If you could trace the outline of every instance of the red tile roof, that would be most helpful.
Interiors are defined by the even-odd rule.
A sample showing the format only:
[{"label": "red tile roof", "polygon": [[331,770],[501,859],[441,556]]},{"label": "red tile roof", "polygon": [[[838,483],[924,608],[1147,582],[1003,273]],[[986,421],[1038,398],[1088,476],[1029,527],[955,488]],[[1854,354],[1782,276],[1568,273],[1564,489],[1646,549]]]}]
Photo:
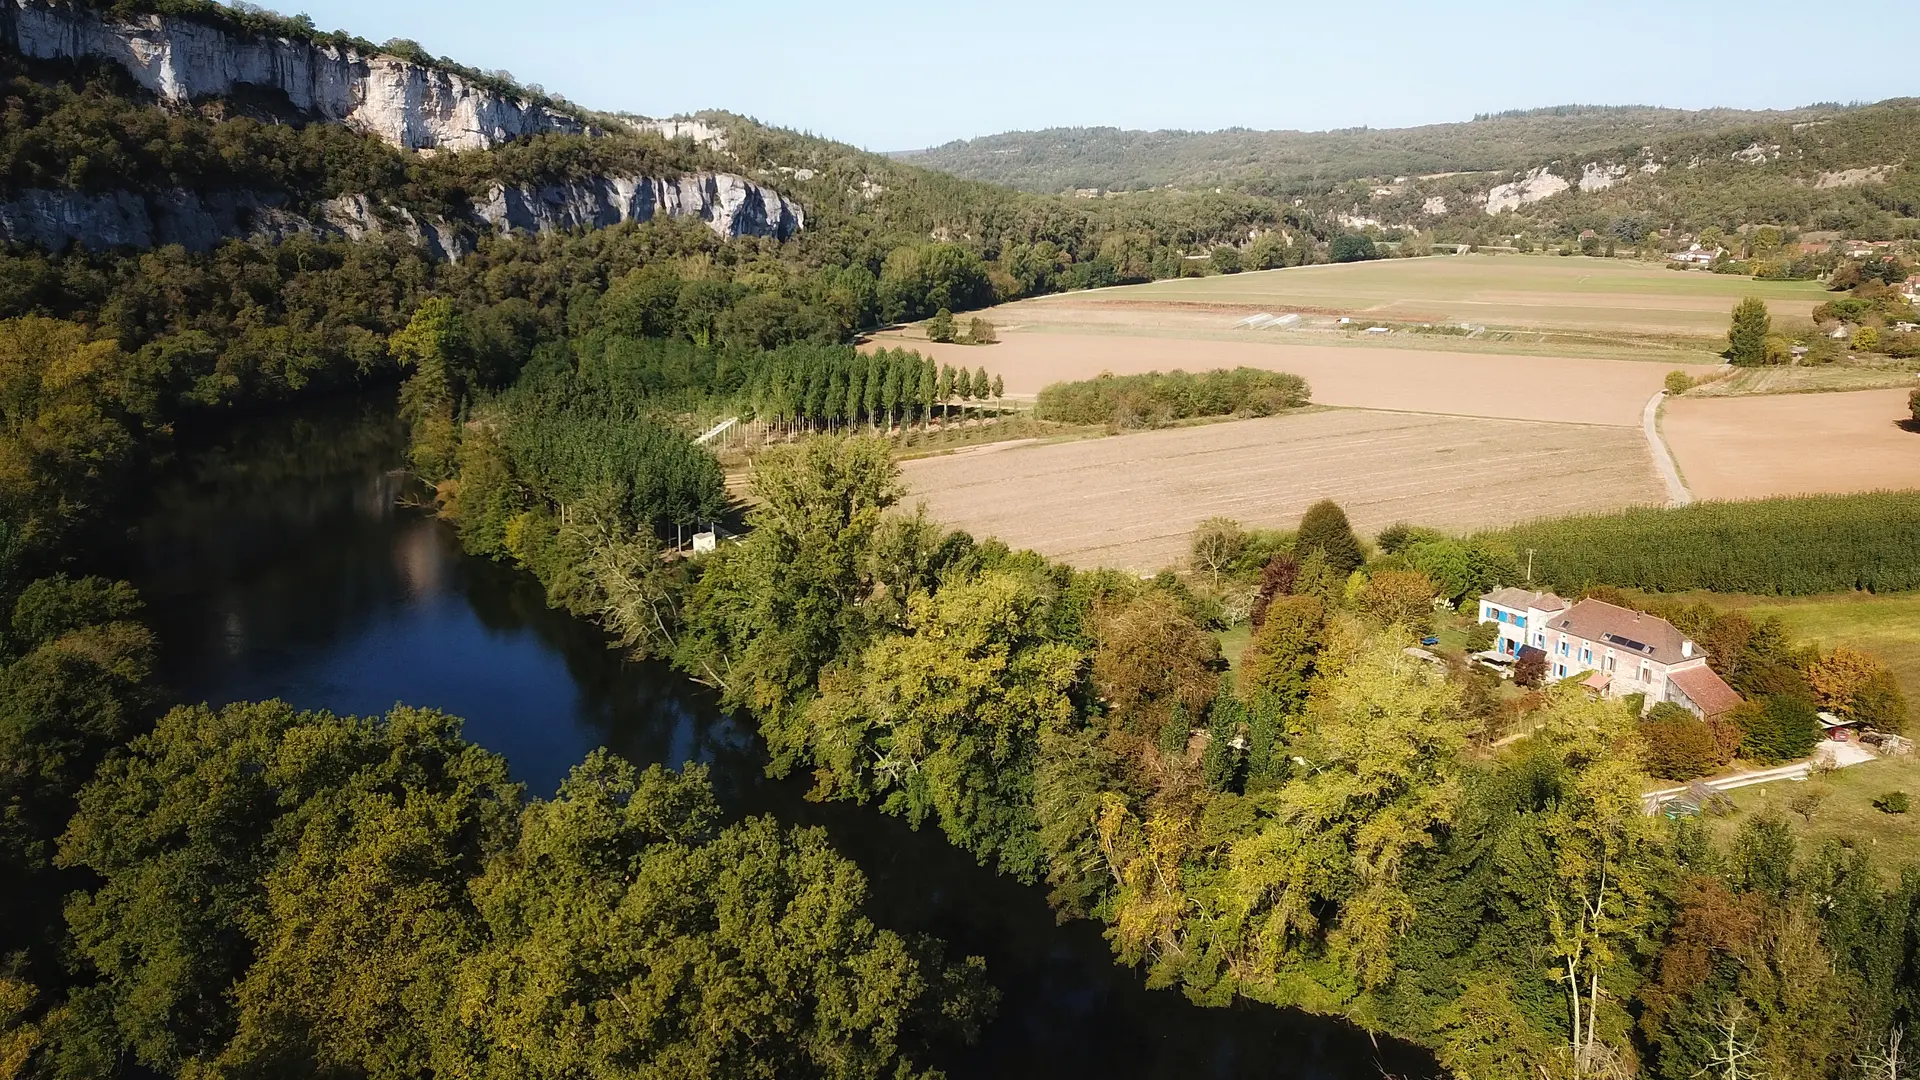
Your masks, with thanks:
[{"label": "red tile roof", "polygon": [[1702,654],[1695,648],[1689,656],[1685,636],[1667,620],[1594,599],[1586,599],[1575,604],[1565,612],[1550,619],[1547,627],[1602,646],[1613,647],[1623,656],[1647,658],[1663,664],[1672,665]]},{"label": "red tile roof", "polygon": [[1743,703],[1742,697],[1708,667],[1703,664],[1670,672],[1669,679],[1709,718],[1723,714]]}]

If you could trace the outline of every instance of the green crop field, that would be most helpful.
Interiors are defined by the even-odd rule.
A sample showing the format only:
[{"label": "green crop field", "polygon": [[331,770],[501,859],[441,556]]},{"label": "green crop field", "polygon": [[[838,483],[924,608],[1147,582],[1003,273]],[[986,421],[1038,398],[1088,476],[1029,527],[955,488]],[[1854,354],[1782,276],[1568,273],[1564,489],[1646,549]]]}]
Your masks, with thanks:
[{"label": "green crop field", "polygon": [[1733,304],[1745,295],[1765,298],[1776,316],[1806,317],[1826,294],[1816,282],[1764,282],[1736,276],[1670,270],[1659,264],[1604,258],[1485,254],[1314,266],[1197,278],[1174,279],[1077,295],[1102,302],[1152,301],[1255,306],[1279,315],[1292,311],[1362,314],[1385,321],[1455,323],[1506,327],[1620,330],[1640,334],[1723,335]]}]

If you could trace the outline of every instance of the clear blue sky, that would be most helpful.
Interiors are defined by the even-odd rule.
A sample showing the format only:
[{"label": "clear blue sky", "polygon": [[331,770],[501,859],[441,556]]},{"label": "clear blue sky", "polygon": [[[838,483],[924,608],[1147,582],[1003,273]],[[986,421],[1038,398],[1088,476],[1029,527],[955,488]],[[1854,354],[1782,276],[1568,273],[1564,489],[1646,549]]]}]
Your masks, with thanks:
[{"label": "clear blue sky", "polygon": [[1187,129],[1385,127],[1469,119],[1476,112],[1570,103],[1762,108],[1920,94],[1920,69],[1821,18],[1816,8],[1770,0],[1591,0],[1585,3],[1242,2],[982,0],[970,4],[825,0],[787,4],[756,0],[661,3],[650,0],[278,0],[267,5],[290,13],[304,9],[322,29],[345,29],[377,42],[405,36],[470,66],[505,70],[587,106],[660,116],[718,107],[880,150],[907,149],[1006,130],[1076,125]]}]

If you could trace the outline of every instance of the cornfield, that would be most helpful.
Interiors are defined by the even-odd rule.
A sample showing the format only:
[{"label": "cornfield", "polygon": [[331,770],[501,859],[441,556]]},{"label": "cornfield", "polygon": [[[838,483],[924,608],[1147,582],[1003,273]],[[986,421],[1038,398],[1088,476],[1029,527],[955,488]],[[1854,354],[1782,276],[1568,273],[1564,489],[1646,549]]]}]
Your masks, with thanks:
[{"label": "cornfield", "polygon": [[1531,522],[1495,535],[1511,544],[1521,566],[1532,556],[1532,580],[1566,592],[1601,584],[1659,591],[1705,590],[1800,596],[1853,589],[1885,592],[1920,589],[1920,490],[1709,503],[1670,509],[1640,508],[1612,514],[1580,516]]}]

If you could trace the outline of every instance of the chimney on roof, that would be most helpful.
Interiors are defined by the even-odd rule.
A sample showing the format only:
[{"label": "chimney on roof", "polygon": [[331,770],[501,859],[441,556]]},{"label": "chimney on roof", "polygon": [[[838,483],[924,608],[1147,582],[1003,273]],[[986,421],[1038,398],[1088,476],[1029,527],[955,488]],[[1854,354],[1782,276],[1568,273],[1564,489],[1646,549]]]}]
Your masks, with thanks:
[{"label": "chimney on roof", "polygon": [[1689,640],[1683,639],[1681,650],[1683,658],[1691,658],[1693,651],[1693,643]]}]

